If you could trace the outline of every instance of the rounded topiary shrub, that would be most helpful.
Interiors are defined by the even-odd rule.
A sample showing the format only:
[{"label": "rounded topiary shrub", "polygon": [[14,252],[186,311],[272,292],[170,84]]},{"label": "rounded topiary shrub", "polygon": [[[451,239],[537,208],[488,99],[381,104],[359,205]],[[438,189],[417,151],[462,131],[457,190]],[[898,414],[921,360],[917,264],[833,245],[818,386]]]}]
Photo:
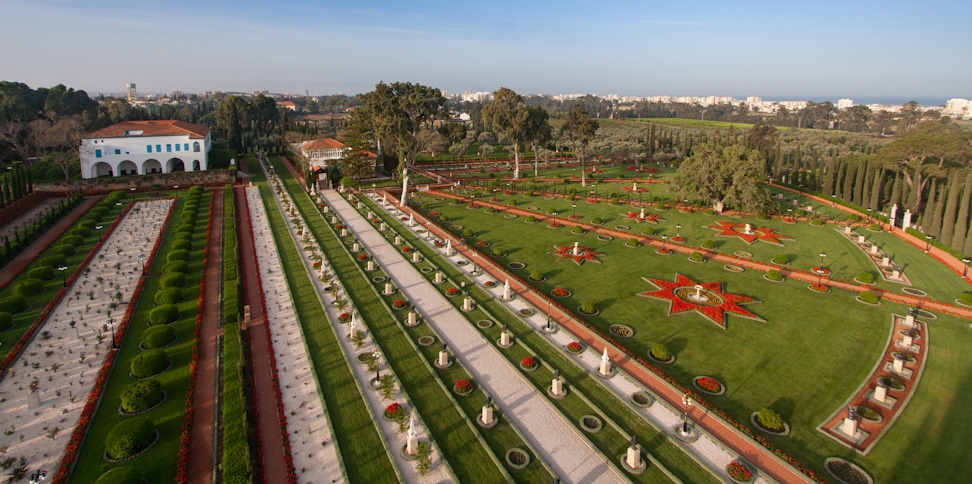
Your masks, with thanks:
[{"label": "rounded topiary shrub", "polygon": [[0,312],[5,312],[15,314],[27,309],[28,305],[27,298],[19,295],[13,295],[0,299]]},{"label": "rounded topiary shrub", "polygon": [[61,244],[65,244],[70,245],[77,246],[83,243],[83,238],[79,236],[75,235],[69,235],[61,238]]},{"label": "rounded topiary shrub", "polygon": [[868,271],[862,271],[856,277],[859,282],[865,284],[869,284],[873,283],[875,278],[872,272]]},{"label": "rounded topiary shrub", "polygon": [[596,306],[593,302],[589,301],[584,301],[579,308],[582,313],[589,314],[593,314],[597,312]]},{"label": "rounded topiary shrub", "polygon": [[544,280],[544,276],[543,272],[538,269],[535,269],[531,271],[530,276],[529,276],[531,280],[536,281],[540,281]]},{"label": "rounded topiary shrub", "polygon": [[77,226],[89,229],[92,229],[100,223],[100,217],[94,217],[89,215],[83,218],[79,221]]},{"label": "rounded topiary shrub", "polygon": [[140,378],[151,377],[163,371],[167,364],[167,353],[162,349],[150,349],[139,354],[132,360],[131,367],[131,373],[133,377]]},{"label": "rounded topiary shrub", "polygon": [[51,252],[67,257],[73,255],[78,251],[74,246],[65,244],[61,244],[53,248]]},{"label": "rounded topiary shrub", "polygon": [[444,222],[448,222],[450,220],[448,216],[443,214],[439,217],[440,221]]},{"label": "rounded topiary shrub", "polygon": [[672,356],[666,344],[659,342],[657,342],[652,345],[650,352],[652,357],[660,361],[666,361],[670,360]]},{"label": "rounded topiary shrub", "polygon": [[154,349],[163,347],[172,342],[175,337],[174,329],[167,325],[160,325],[156,326],[153,326],[145,330],[142,335],[141,344],[144,349]]},{"label": "rounded topiary shrub", "polygon": [[175,273],[179,273],[186,274],[189,270],[189,266],[188,262],[184,261],[172,261],[165,264],[162,269],[164,274]]},{"label": "rounded topiary shrub", "polygon": [[871,291],[862,291],[859,296],[859,299],[863,302],[871,304],[875,304],[878,303],[878,298],[877,294]]},{"label": "rounded topiary shrub", "polygon": [[190,261],[190,254],[188,250],[173,250],[175,251],[170,251],[168,255],[166,260],[169,262],[174,261]]},{"label": "rounded topiary shrub", "polygon": [[700,262],[704,261],[704,258],[701,252],[695,251],[693,252],[692,252],[689,258],[694,262]]},{"label": "rounded topiary shrub", "polygon": [[591,221],[594,224],[599,224],[603,223],[603,219],[601,217],[597,216],[596,216],[592,218]]},{"label": "rounded topiary shrub", "polygon": [[121,393],[121,408],[124,413],[138,413],[146,410],[158,404],[164,397],[161,383],[155,379],[149,379],[132,383]]},{"label": "rounded topiary shrub", "polygon": [[579,234],[583,234],[585,231],[583,227],[579,226],[574,226],[572,229],[572,233]]},{"label": "rounded topiary shrub", "polygon": [[760,409],[757,415],[756,420],[763,428],[774,431],[779,431],[784,429],[784,426],[782,418],[779,413],[772,409],[763,407],[765,408]]},{"label": "rounded topiary shrub", "polygon": [[109,433],[106,441],[107,455],[113,459],[124,459],[137,454],[149,446],[155,438],[155,427],[150,419],[143,417],[133,417],[124,420],[116,425]]},{"label": "rounded topiary shrub", "polygon": [[105,206],[99,205],[89,210],[88,215],[93,219],[101,220],[108,214],[109,208]]},{"label": "rounded topiary shrub", "polygon": [[0,312],[0,332],[5,331],[13,326],[12,314],[8,312]]},{"label": "rounded topiary shrub", "polygon": [[496,257],[500,257],[504,255],[506,253],[499,247],[494,247],[492,251],[492,255]]},{"label": "rounded topiary shrub", "polygon": [[103,474],[96,482],[96,484],[142,484],[144,480],[140,473],[134,468],[126,466],[122,466],[111,469]]},{"label": "rounded topiary shrub", "polygon": [[815,218],[811,220],[810,223],[815,226],[822,226],[824,222],[823,221],[823,220],[819,218]]},{"label": "rounded topiary shrub", "polygon": [[162,304],[151,310],[149,318],[152,325],[168,324],[177,321],[180,317],[179,312],[176,306],[172,304]]},{"label": "rounded topiary shrub", "polygon": [[191,242],[193,238],[193,234],[191,233],[181,233],[173,235],[173,240],[176,242],[186,240],[184,241],[189,241]]},{"label": "rounded topiary shrub", "polygon": [[536,217],[533,215],[529,215],[528,217],[527,215],[526,221],[530,223],[535,223],[536,221]]},{"label": "rounded topiary shrub", "polygon": [[774,281],[778,281],[782,280],[782,276],[779,270],[769,270],[766,274],[766,278]]},{"label": "rounded topiary shrub", "polygon": [[28,278],[14,287],[13,293],[21,296],[30,297],[42,293],[45,289],[43,280],[38,279]]},{"label": "rounded topiary shrub", "polygon": [[192,245],[190,240],[182,240],[174,241],[171,246],[171,250],[192,250]]},{"label": "rounded topiary shrub", "polygon": [[195,231],[195,222],[186,221],[179,224],[177,228],[177,232],[191,233]]},{"label": "rounded topiary shrub", "polygon": [[160,281],[160,286],[164,288],[180,288],[186,286],[186,278],[185,274],[175,272],[168,274],[162,277]]},{"label": "rounded topiary shrub", "polygon": [[645,227],[642,232],[645,235],[651,236],[654,235],[655,232],[653,228],[649,227]]},{"label": "rounded topiary shrub", "polygon": [[89,236],[91,232],[91,230],[89,227],[79,226],[70,231],[71,236],[75,236],[79,237],[83,239]]},{"label": "rounded topiary shrub", "polygon": [[789,257],[785,254],[775,254],[772,260],[773,262],[780,265],[784,265],[789,263]]},{"label": "rounded topiary shrub", "polygon": [[203,190],[204,189],[200,186],[196,185],[189,188],[188,192],[190,196],[198,197],[202,194]]},{"label": "rounded topiary shrub", "polygon": [[182,214],[180,221],[180,225],[188,225],[192,224],[194,226],[197,220],[197,215],[195,211],[190,211]]},{"label": "rounded topiary shrub", "polygon": [[181,289],[177,287],[169,287],[171,288],[162,289],[156,294],[155,301],[157,305],[176,304],[183,301],[184,297]]},{"label": "rounded topiary shrub", "polygon": [[463,237],[469,238],[470,237],[474,237],[475,235],[474,231],[470,228],[465,228],[462,232]]},{"label": "rounded topiary shrub", "polygon": [[49,280],[53,278],[55,274],[52,267],[43,266],[45,267],[40,267],[30,270],[28,273],[29,278],[41,280]]},{"label": "rounded topiary shrub", "polygon": [[707,249],[715,249],[716,245],[714,241],[710,239],[706,239],[701,243],[701,247]]},{"label": "rounded topiary shrub", "polygon": [[50,268],[60,267],[66,265],[66,257],[62,255],[51,255],[42,258],[38,263],[40,267],[52,267]]},{"label": "rounded topiary shrub", "polygon": [[972,306],[972,293],[968,292],[964,292],[966,293],[962,293],[959,297],[959,301],[963,304],[968,306]]},{"label": "rounded topiary shrub", "polygon": [[634,237],[629,237],[627,240],[626,244],[633,247],[638,246],[638,239]]}]

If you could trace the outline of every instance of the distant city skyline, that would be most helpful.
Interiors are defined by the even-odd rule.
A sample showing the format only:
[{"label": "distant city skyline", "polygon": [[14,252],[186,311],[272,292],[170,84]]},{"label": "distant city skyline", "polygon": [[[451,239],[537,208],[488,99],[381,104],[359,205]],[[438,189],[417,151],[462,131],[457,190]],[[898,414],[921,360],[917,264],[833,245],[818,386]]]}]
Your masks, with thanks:
[{"label": "distant city skyline", "polygon": [[291,94],[352,94],[370,91],[377,82],[413,81],[450,91],[494,91],[503,85],[524,94],[588,94],[761,97],[770,100],[853,100],[860,105],[870,100],[917,101],[923,105],[940,105],[950,98],[972,98],[972,33],[966,26],[972,7],[962,2],[722,2],[662,3],[631,1],[608,3],[565,1],[551,3],[498,1],[488,4],[430,1],[415,4],[379,1],[339,4],[301,0],[266,3],[252,0],[200,2],[174,0],[145,4],[104,1],[0,0],[0,41],[7,47],[0,52],[0,80],[23,82],[35,88],[62,84],[93,93],[123,93],[125,83],[136,82],[140,92],[267,91]]}]

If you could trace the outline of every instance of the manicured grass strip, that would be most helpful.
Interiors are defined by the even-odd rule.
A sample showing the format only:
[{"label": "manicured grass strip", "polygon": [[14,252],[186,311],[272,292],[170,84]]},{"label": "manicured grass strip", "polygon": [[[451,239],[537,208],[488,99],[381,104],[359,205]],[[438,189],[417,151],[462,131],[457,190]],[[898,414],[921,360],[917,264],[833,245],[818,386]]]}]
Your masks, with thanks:
[{"label": "manicured grass strip", "polygon": [[[467,275],[442,258],[438,253],[412,232],[400,226],[400,222],[365,197],[361,197],[380,217],[398,230],[407,244],[419,250],[426,259],[422,264],[430,264],[441,269],[454,284],[441,284],[441,288],[458,286],[459,282],[465,281],[470,294],[476,303],[476,309],[468,314],[468,320],[491,319],[498,323],[482,331],[490,342],[498,340],[503,323],[507,325],[519,344],[501,352],[514,364],[518,364],[522,357],[536,354],[542,362],[547,363],[558,369],[574,391],[580,390],[589,402],[573,401],[573,391],[563,400],[551,400],[576,424],[582,414],[600,413],[612,420],[626,432],[637,435],[644,450],[651,454],[679,479],[685,482],[718,482],[713,476],[690,456],[677,447],[643,418],[635,413],[612,392],[596,382],[587,370],[573,363],[569,356],[555,348],[493,297],[471,281]],[[609,426],[605,421],[605,429],[596,434],[587,434],[607,456],[620,455],[628,445],[618,436],[606,441],[602,438]],[[551,367],[524,373],[541,391],[545,391],[553,377]],[[659,479],[669,479],[660,473],[652,477]],[[459,298],[453,298],[453,304],[460,304]],[[431,279],[433,272],[425,275]],[[657,470],[657,465],[648,468]],[[632,478],[638,482],[640,476]],[[650,476],[648,472],[641,476]]]},{"label": "manicured grass strip", "polygon": [[223,223],[223,266],[222,270],[223,288],[222,323],[229,323],[236,322],[239,316],[241,283],[239,277],[239,253],[235,217],[234,191],[232,185],[227,185],[223,191],[223,204],[224,208]]},{"label": "manicured grass strip", "polygon": [[252,482],[252,475],[250,467],[250,450],[248,438],[248,421],[244,405],[245,399],[243,381],[242,339],[238,323],[233,322],[224,326],[222,366],[222,479],[225,484],[243,484]]},{"label": "manicured grass strip", "polygon": [[361,395],[333,331],[328,325],[328,320],[314,287],[310,282],[305,268],[293,240],[288,235],[288,228],[267,185],[261,181],[259,186],[284,269],[296,312],[309,352],[308,356],[317,376],[340,452],[345,463],[349,482],[395,482],[397,470],[389,460],[384,444]]},{"label": "manicured grass strip", "polygon": [[[109,463],[103,459],[107,434],[116,424],[128,418],[118,413],[121,394],[133,380],[129,376],[130,363],[141,351],[139,345],[147,324],[169,249],[173,242],[172,235],[181,222],[182,207],[186,202],[186,196],[180,196],[155,261],[150,269],[148,282],[137,306],[124,340],[118,350],[116,365],[107,383],[101,403],[93,418],[77,459],[78,463],[69,482],[87,483],[94,482],[105,472],[120,465],[135,467],[141,475],[158,482],[172,482],[176,476],[176,462],[186,401],[189,370],[200,284],[203,270],[202,261],[205,249],[205,230],[194,231],[186,285],[182,289],[184,300],[177,305],[181,318],[170,325],[177,337],[176,343],[164,349],[172,363],[168,370],[155,377],[162,385],[167,397],[159,406],[143,415],[153,421],[159,433],[159,441],[144,453],[129,461],[116,464]],[[206,227],[210,197],[200,197],[196,227]]]},{"label": "manicured grass strip", "polygon": [[[383,302],[338,238],[325,223],[320,213],[306,195],[300,193],[299,187],[284,167],[276,163],[277,172],[292,195],[297,206],[349,295],[381,349],[386,360],[391,366],[419,412],[426,416],[423,420],[447,461],[453,464],[453,469],[460,482],[479,482],[495,480],[496,464],[478,441],[478,436],[468,427],[479,411],[477,407],[466,409],[466,417],[456,410],[455,400],[448,394],[454,379],[441,383],[429,377],[431,372],[429,366],[415,350],[415,345],[402,332],[402,328],[394,321],[401,317],[390,313],[389,307]],[[505,456],[505,451],[514,447],[523,447],[522,440],[505,431],[507,439],[493,453]],[[524,482],[550,479],[550,474],[540,465],[531,466]],[[466,373],[457,367],[454,371]]]}]

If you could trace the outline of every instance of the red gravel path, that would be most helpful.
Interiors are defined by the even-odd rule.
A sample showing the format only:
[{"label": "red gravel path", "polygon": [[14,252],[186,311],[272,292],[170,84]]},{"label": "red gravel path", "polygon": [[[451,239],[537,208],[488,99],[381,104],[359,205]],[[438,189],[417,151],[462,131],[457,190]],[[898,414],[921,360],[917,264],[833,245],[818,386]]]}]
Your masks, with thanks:
[{"label": "red gravel path", "polygon": [[257,454],[260,458],[259,464],[264,483],[287,483],[287,468],[284,453],[284,436],[281,431],[281,423],[276,410],[278,404],[273,389],[272,368],[266,345],[267,337],[269,331],[265,317],[266,311],[262,304],[260,281],[249,210],[244,187],[236,186],[235,191],[238,219],[238,230],[244,293],[244,303],[249,306],[249,320],[244,322],[244,329],[248,335],[249,352],[251,359],[250,364],[253,374],[253,394],[249,397],[258,411],[257,428],[259,437]]},{"label": "red gravel path", "polygon": [[213,483],[214,469],[215,412],[217,367],[217,338],[223,332],[219,325],[219,309],[221,298],[217,297],[221,287],[220,267],[222,263],[223,209],[223,197],[221,192],[217,192],[213,198],[212,225],[213,229],[207,242],[207,265],[204,269],[204,287],[207,293],[204,297],[203,307],[199,309],[202,313],[196,379],[192,405],[193,409],[188,470],[188,482],[207,484]]}]

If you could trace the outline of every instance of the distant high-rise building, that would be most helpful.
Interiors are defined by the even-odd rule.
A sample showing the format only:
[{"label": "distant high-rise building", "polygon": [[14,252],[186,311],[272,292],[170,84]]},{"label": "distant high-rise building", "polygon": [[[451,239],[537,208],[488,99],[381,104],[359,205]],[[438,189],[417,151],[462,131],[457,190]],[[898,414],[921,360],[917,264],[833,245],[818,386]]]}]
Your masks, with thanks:
[{"label": "distant high-rise building", "polygon": [[841,99],[839,99],[837,103],[837,109],[840,110],[847,109],[854,106],[854,104],[853,100],[845,98]]},{"label": "distant high-rise building", "polygon": [[137,98],[136,83],[127,83],[126,85],[127,101],[132,104]]}]

